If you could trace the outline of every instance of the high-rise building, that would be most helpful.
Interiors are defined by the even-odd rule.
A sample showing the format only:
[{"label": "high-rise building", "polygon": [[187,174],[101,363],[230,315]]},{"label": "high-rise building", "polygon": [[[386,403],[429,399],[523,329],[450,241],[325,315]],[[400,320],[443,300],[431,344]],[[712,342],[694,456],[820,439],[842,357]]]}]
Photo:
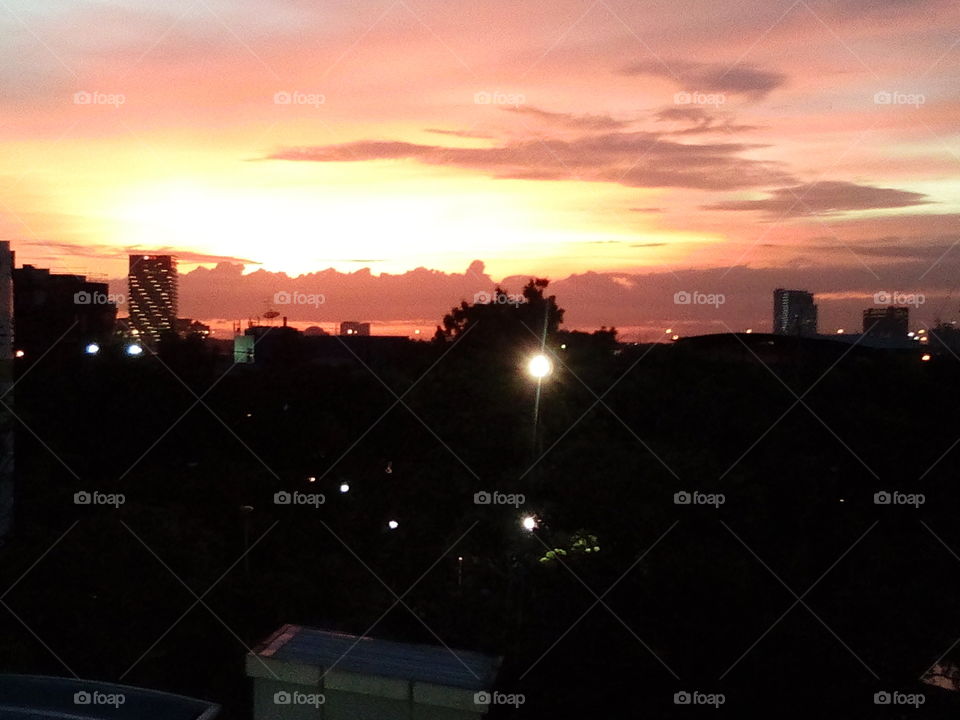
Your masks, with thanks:
[{"label": "high-rise building", "polygon": [[817,307],[812,293],[801,290],[791,290],[779,288],[774,291],[773,320],[773,333],[778,335],[811,336],[817,334]]},{"label": "high-rise building", "polygon": [[129,291],[128,303],[130,322],[132,327],[143,341],[149,344],[156,345],[165,333],[176,332],[177,326],[178,305],[177,294],[178,282],[176,258],[169,255],[129,255],[128,287]]},{"label": "high-rise building", "polygon": [[881,308],[868,308],[863,311],[863,333],[875,339],[901,340],[906,341],[908,336],[909,314],[909,308],[903,306],[891,307]]},{"label": "high-rise building", "polygon": [[13,276],[14,253],[10,249],[10,244],[6,241],[0,241],[0,397],[3,401],[0,405],[0,545],[11,531],[13,520],[14,474],[14,419],[9,408],[14,399],[10,396],[13,384],[14,333]]}]

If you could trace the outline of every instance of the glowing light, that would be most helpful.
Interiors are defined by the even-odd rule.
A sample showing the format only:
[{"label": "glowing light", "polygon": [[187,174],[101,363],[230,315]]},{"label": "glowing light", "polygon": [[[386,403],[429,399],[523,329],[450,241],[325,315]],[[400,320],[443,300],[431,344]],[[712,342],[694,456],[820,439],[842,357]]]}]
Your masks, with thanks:
[{"label": "glowing light", "polygon": [[138,356],[143,353],[143,349],[140,345],[136,344],[132,344],[127,346],[126,353],[131,356]]},{"label": "glowing light", "polygon": [[543,354],[537,354],[529,360],[527,368],[531,376],[539,380],[549,375],[552,369],[552,365],[548,357]]},{"label": "glowing light", "polygon": [[748,328],[745,332],[747,333],[745,334],[752,334],[753,331],[752,328]]},{"label": "glowing light", "polygon": [[344,482],[339,487],[339,491],[344,494],[349,492],[350,488],[349,484]]},{"label": "glowing light", "polygon": [[528,516],[523,517],[521,521],[521,525],[526,531],[531,532],[538,528],[538,524],[537,519],[533,516]]},{"label": "glowing light", "polygon": [[22,350],[16,350],[15,355],[15,357],[20,358],[24,357],[26,353]]},{"label": "glowing light", "polygon": [[316,482],[316,478],[315,476],[311,476],[309,477],[308,478],[308,482],[312,483]]},{"label": "glowing light", "polygon": [[85,353],[89,355],[95,355],[99,353],[100,349],[99,344],[95,343],[89,343],[85,348]]},{"label": "glowing light", "polygon": [[394,530],[398,528],[399,524],[396,520],[390,520],[387,524],[390,530]]},{"label": "glowing light", "polygon": [[844,328],[843,330],[842,328],[837,330],[837,334],[844,334]]},{"label": "glowing light", "polygon": [[675,341],[679,339],[679,335],[675,334],[673,335],[672,336],[672,340]]},{"label": "glowing light", "polygon": [[925,354],[921,356],[921,361],[926,362],[930,361],[931,359],[931,355],[929,354]]}]

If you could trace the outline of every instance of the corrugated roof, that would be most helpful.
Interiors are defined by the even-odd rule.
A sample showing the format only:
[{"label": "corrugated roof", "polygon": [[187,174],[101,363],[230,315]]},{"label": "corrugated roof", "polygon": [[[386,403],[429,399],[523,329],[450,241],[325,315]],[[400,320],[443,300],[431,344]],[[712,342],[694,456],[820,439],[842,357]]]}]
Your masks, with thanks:
[{"label": "corrugated roof", "polygon": [[217,716],[220,708],[215,704],[183,696],[117,684],[54,677],[19,675],[0,675],[0,717],[4,720],[114,720],[211,720]]},{"label": "corrugated roof", "polygon": [[500,662],[499,658],[470,651],[452,650],[439,646],[402,643],[294,625],[285,625],[254,651],[258,656],[303,664],[327,670],[331,668],[346,671],[472,690],[486,689],[492,686]]}]

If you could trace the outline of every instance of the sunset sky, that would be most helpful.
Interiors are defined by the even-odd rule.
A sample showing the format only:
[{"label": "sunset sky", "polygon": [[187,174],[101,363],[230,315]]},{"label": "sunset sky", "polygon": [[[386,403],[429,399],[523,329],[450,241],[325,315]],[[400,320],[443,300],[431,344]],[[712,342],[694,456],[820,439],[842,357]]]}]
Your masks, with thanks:
[{"label": "sunset sky", "polygon": [[[673,321],[691,332],[769,326],[771,291],[778,285],[803,287],[819,294],[823,329],[853,324],[878,290],[924,294],[914,316],[919,324],[960,318],[960,5],[954,0],[747,0],[728,4],[693,0],[530,0],[522,2],[439,0],[102,1],[0,0],[0,239],[12,240],[18,262],[121,279],[130,250],[177,253],[184,273],[182,313],[209,320],[250,317],[264,310],[274,292],[294,288],[326,295],[323,308],[291,308],[297,322],[323,324],[347,318],[428,328],[447,307],[502,280],[516,290],[527,275],[550,277],[572,326],[617,325],[639,333]],[[724,309],[675,306],[677,291],[724,293]]]}]

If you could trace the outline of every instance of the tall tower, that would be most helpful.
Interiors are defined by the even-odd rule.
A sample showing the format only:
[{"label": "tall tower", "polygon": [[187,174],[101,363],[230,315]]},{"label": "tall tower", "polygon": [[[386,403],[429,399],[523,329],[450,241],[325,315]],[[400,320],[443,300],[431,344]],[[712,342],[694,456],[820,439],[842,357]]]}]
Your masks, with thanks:
[{"label": "tall tower", "polygon": [[0,401],[0,473],[0,545],[11,532],[13,523],[14,475],[14,420],[10,409],[12,402],[14,344],[13,281],[14,254],[10,249],[10,244],[6,241],[0,241]]},{"label": "tall tower", "polygon": [[773,326],[772,333],[780,335],[793,335],[812,336],[817,334],[818,313],[813,294],[802,290],[790,290],[779,288],[774,291],[773,318]]},{"label": "tall tower", "polygon": [[168,255],[129,255],[128,289],[128,306],[131,325],[145,342],[154,346],[158,343],[164,333],[176,331],[176,323],[178,312],[177,292],[178,281],[176,257]]}]

